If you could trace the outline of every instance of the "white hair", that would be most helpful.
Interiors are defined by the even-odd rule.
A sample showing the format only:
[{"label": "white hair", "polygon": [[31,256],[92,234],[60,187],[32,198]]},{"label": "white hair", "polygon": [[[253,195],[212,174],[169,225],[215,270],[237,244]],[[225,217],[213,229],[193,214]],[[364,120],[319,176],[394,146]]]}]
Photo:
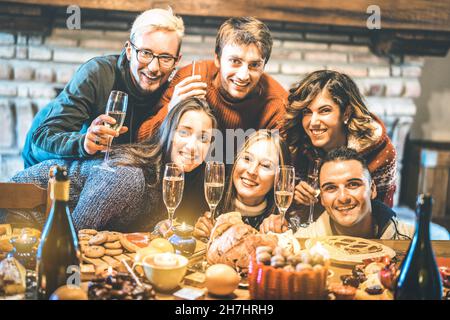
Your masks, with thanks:
[{"label": "white hair", "polygon": [[170,7],[167,10],[158,8],[154,9],[150,9],[142,13],[137,17],[133,23],[131,30],[130,37],[131,40],[134,40],[135,35],[159,30],[174,31],[177,35],[180,41],[180,43],[184,33],[184,24],[182,18],[175,15]]}]

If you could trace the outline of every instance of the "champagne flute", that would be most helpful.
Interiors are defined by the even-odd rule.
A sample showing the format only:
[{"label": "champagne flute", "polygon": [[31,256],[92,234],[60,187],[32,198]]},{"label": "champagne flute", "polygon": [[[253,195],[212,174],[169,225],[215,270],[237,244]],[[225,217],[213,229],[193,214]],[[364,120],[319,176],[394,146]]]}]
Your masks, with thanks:
[{"label": "champagne flute", "polygon": [[[319,182],[319,173],[318,175],[319,167],[319,161],[315,159],[314,164],[313,164],[309,167],[308,174],[308,184],[315,190],[315,194],[314,195],[317,199],[320,193]],[[309,208],[309,214],[308,219],[306,223],[302,224],[302,227],[307,227],[313,222],[314,206],[315,202],[311,201]]]},{"label": "champagne flute", "polygon": [[168,231],[172,228],[174,215],[176,209],[179,205],[181,201],[183,195],[184,183],[184,173],[183,168],[174,163],[169,163],[165,165],[165,167],[162,187],[163,189],[163,200],[167,209],[168,213],[168,218],[170,225]]},{"label": "champagne flute", "polygon": [[205,197],[210,209],[211,213],[211,219],[214,224],[215,218],[215,210],[221,200],[225,182],[225,168],[224,163],[216,161],[208,161],[205,168],[204,189],[205,193]]},{"label": "champagne flute", "polygon": [[[104,125],[118,132],[120,131],[123,125],[126,115],[127,106],[128,100],[128,95],[121,91],[111,91],[107,104],[105,113],[116,120],[116,123],[111,125],[111,124],[105,122]],[[112,143],[113,137],[108,135],[107,149],[105,155],[104,160],[101,165],[95,166],[97,168],[113,172],[116,171],[108,165],[110,149]]]},{"label": "champagne flute", "polygon": [[285,166],[278,166],[275,175],[274,188],[275,202],[281,215],[281,221],[283,221],[286,213],[292,202],[294,196],[295,184],[295,170],[293,166],[283,165]]}]

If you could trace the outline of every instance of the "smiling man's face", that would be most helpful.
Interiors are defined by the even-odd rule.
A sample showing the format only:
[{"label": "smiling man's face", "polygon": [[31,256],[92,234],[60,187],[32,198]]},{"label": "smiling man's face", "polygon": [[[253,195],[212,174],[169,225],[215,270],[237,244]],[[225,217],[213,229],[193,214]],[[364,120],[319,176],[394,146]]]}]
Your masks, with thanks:
[{"label": "smiling man's face", "polygon": [[320,174],[321,199],[323,205],[333,221],[338,225],[346,228],[350,228],[358,225],[372,213],[371,200],[376,197],[376,188],[374,183],[371,179],[368,170],[364,168],[360,162],[356,160],[347,160],[343,161],[332,161],[324,163],[321,169]]},{"label": "smiling man's face", "polygon": [[221,86],[220,91],[226,98],[232,101],[240,101],[246,98],[256,87],[264,71],[265,62],[258,47],[254,44],[246,45],[228,44],[223,47],[220,59],[216,54],[215,61],[215,65],[219,68],[221,80]]}]

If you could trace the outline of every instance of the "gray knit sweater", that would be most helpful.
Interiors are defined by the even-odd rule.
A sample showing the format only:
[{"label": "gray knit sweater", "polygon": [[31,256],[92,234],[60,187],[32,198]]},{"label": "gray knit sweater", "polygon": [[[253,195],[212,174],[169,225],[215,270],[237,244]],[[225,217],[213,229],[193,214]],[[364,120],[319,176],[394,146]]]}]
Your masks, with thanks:
[{"label": "gray knit sweater", "polygon": [[[47,188],[49,168],[54,164],[67,166],[71,184],[69,206],[76,229],[91,228],[99,230],[134,231],[150,231],[150,227],[166,217],[165,209],[161,207],[161,188],[159,184],[153,187],[146,184],[142,170],[134,167],[117,166],[115,172],[111,172],[92,167],[99,164],[102,160],[67,161],[61,160],[47,160],[18,173],[11,180],[15,182],[30,182]],[[8,213],[19,215],[24,219],[43,225],[44,219],[44,214],[40,212],[31,212],[16,211]]]}]

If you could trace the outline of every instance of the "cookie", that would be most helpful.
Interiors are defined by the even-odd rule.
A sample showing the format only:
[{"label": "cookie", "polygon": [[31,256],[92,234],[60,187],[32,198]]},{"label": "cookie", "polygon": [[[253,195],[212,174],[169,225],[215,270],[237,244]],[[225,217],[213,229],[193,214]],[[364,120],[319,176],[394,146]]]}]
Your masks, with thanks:
[{"label": "cookie", "polygon": [[121,249],[122,247],[121,243],[119,242],[121,241],[116,241],[112,242],[108,242],[104,244],[104,247],[107,249]]},{"label": "cookie", "polygon": [[124,252],[123,251],[122,249],[105,249],[105,255],[110,256],[115,256],[120,255]]},{"label": "cookie", "polygon": [[80,242],[83,241],[88,241],[93,237],[92,235],[84,234],[80,234],[78,237],[78,239]]},{"label": "cookie", "polygon": [[98,232],[96,230],[92,229],[81,229],[78,233],[80,234],[78,235],[85,234],[95,236]]},{"label": "cookie", "polygon": [[100,246],[95,246],[88,246],[84,248],[83,252],[86,257],[91,258],[99,258],[105,255],[105,248],[104,248]]},{"label": "cookie", "polygon": [[79,243],[80,247],[84,247],[89,246],[89,241],[87,240],[80,240]]},{"label": "cookie", "polygon": [[99,232],[101,233],[99,233],[91,238],[89,241],[89,245],[100,245],[108,241],[108,235],[105,233]]},{"label": "cookie", "polygon": [[120,238],[121,233],[117,232],[108,232],[108,238],[107,242],[114,242],[119,240]]}]

